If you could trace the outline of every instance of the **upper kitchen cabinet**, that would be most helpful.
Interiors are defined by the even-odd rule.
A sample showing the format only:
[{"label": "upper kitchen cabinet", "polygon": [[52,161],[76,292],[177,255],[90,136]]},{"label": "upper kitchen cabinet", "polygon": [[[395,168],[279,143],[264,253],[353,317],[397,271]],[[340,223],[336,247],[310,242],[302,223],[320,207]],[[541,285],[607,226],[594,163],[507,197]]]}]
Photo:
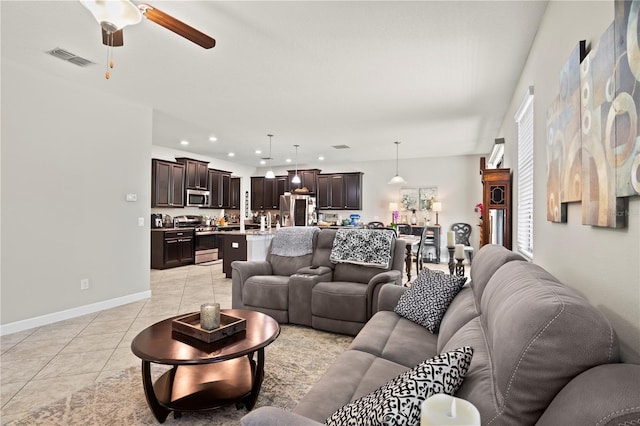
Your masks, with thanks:
[{"label": "upper kitchen cabinet", "polygon": [[347,173],[319,174],[317,178],[318,184],[317,196],[319,209],[340,210],[362,210],[362,173],[357,172],[355,173]]},{"label": "upper kitchen cabinet", "polygon": [[168,161],[152,159],[152,178],[151,207],[184,207],[184,199],[185,193],[184,189],[185,175],[185,165]]},{"label": "upper kitchen cabinet", "polygon": [[231,208],[231,172],[224,171],[213,169],[208,169],[210,197],[210,207],[215,208]]},{"label": "upper kitchen cabinet", "polygon": [[208,190],[208,162],[205,162],[182,157],[180,158],[176,158],[176,161],[186,166],[186,182],[185,189]]},{"label": "upper kitchen cabinet", "polygon": [[240,191],[241,183],[240,178],[231,177],[230,184],[230,202],[229,207],[230,209],[239,210],[241,207],[240,203],[241,201],[241,195]]},{"label": "upper kitchen cabinet", "polygon": [[298,174],[302,182],[298,184],[291,183],[291,181],[295,175],[295,170],[288,170],[288,178],[289,188],[292,193],[296,189],[303,188],[307,188],[309,192],[315,194],[317,191],[317,178],[320,171],[319,169],[308,169],[304,170],[298,170]]},{"label": "upper kitchen cabinet", "polygon": [[288,191],[288,176],[276,176],[275,179],[267,179],[263,177],[251,177],[251,210],[255,211],[264,210],[275,210],[279,209],[280,195],[282,195]]}]

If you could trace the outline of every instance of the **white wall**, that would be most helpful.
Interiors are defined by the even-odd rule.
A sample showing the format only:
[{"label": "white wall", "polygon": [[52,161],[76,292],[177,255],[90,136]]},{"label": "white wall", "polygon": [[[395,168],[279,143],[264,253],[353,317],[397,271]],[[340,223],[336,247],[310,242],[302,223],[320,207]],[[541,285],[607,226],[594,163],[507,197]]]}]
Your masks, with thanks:
[{"label": "white wall", "polygon": [[566,2],[551,1],[548,6],[544,20],[539,30],[510,107],[505,118],[500,136],[506,139],[505,162],[507,167],[515,168],[516,156],[517,131],[513,117],[528,87],[534,85],[534,257],[533,261],[546,269],[566,284],[579,290],[608,317],[613,324],[621,341],[623,360],[640,363],[640,197],[630,197],[628,227],[624,229],[608,229],[581,225],[580,203],[570,203],[568,210],[568,222],[564,224],[546,222],[546,156],[545,147],[546,125],[546,111],[559,91],[559,73],[579,40],[586,40],[588,45],[594,44],[614,19],[614,3],[610,1]]},{"label": "white wall", "polygon": [[[111,300],[123,301],[149,296],[149,243],[150,191],[151,110],[102,93],[93,91],[3,59],[2,64],[2,149],[1,162],[2,202],[1,321],[3,333],[9,332],[16,323]],[[79,283],[82,278],[90,279],[90,288],[81,292]],[[125,202],[126,193],[137,194],[138,202]],[[138,217],[144,218],[144,227],[138,227]]]}]

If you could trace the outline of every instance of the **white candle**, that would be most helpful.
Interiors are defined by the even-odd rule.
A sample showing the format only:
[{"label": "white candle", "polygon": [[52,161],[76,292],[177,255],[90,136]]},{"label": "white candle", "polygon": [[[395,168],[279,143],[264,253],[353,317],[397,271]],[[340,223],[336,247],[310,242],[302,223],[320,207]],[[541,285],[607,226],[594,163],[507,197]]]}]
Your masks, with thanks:
[{"label": "white candle", "polygon": [[455,247],[455,252],[454,257],[457,259],[464,259],[464,245],[460,244],[456,244]]},{"label": "white candle", "polygon": [[421,426],[447,426],[451,425],[464,426],[480,426],[480,415],[476,407],[468,401],[444,394],[436,394],[427,399],[422,403],[421,410]]},{"label": "white candle", "polygon": [[220,325],[220,303],[206,303],[201,305],[200,320],[200,325],[202,329],[209,330],[217,329]]},{"label": "white candle", "polygon": [[447,247],[454,247],[455,241],[455,236],[454,231],[448,231],[447,236]]}]

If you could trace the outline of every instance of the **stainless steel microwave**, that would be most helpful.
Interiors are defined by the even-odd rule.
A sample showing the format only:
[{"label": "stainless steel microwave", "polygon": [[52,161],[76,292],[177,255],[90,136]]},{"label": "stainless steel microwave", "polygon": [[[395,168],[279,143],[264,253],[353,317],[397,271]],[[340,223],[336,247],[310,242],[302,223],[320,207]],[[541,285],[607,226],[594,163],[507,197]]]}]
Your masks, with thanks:
[{"label": "stainless steel microwave", "polygon": [[186,206],[203,207],[210,207],[210,192],[208,191],[188,189],[186,191]]}]

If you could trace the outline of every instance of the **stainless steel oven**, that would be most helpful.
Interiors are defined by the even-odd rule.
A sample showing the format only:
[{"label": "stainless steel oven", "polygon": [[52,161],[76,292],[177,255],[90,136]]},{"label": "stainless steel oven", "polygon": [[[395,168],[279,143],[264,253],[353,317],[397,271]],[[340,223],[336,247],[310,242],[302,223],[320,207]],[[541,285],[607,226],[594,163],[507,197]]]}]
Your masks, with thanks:
[{"label": "stainless steel oven", "polygon": [[219,235],[215,228],[209,227],[196,227],[195,232],[195,264],[217,260],[219,251],[218,248]]}]

